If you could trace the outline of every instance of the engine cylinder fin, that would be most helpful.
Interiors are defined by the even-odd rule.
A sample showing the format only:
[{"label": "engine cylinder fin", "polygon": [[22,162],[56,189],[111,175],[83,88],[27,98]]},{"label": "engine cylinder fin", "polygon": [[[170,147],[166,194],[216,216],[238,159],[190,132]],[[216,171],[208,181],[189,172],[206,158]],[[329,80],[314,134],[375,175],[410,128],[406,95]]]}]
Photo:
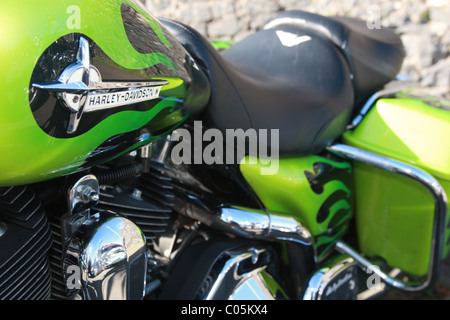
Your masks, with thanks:
[{"label": "engine cylinder fin", "polygon": [[0,246],[2,250],[0,257],[0,300],[33,300],[50,298],[51,288],[51,277],[48,256],[52,241],[52,236],[48,220],[39,200],[32,189],[27,186],[4,188],[0,189],[0,221],[6,225],[6,231],[0,238]]},{"label": "engine cylinder fin", "polygon": [[141,184],[139,184],[139,188],[143,191],[143,196],[141,196],[149,201],[158,203],[163,206],[167,207],[171,207],[173,205],[174,201],[174,196],[172,192],[171,191],[167,192],[152,186]]},{"label": "engine cylinder fin", "polygon": [[163,165],[165,164],[158,163],[160,162],[153,161],[149,163],[150,172],[156,172],[160,174],[169,174],[172,172]]},{"label": "engine cylinder fin", "polygon": [[100,199],[99,203],[103,205],[113,206],[125,210],[133,210],[141,212],[150,213],[158,212],[159,213],[166,213],[171,212],[169,208],[159,205],[158,203],[145,201],[145,199],[141,199],[133,197],[130,195],[125,193],[111,197],[106,195],[102,191],[100,194]]},{"label": "engine cylinder fin", "polygon": [[11,187],[3,189],[2,193],[0,194],[1,198],[0,203],[10,205],[14,203],[17,199],[21,195],[26,191],[26,187],[25,186],[22,186],[18,187]]},{"label": "engine cylinder fin", "polygon": [[53,241],[51,249],[49,255],[50,259],[50,263],[52,278],[52,299],[57,300],[64,300],[68,298],[66,287],[62,270],[63,243],[62,238],[62,232],[61,221],[59,216],[55,214],[49,214],[48,218],[49,220],[52,231],[53,239],[58,239],[55,241]]},{"label": "engine cylinder fin", "polygon": [[127,212],[123,212],[122,210],[121,214],[122,214],[133,220],[134,222],[138,223],[142,226],[156,226],[154,227],[162,226],[166,226],[169,221],[171,217],[172,216],[165,216],[160,219],[156,219],[152,217],[147,217],[149,218],[143,217],[137,218],[134,214]]},{"label": "engine cylinder fin", "polygon": [[148,175],[159,180],[167,182],[168,181],[172,181],[172,178],[168,176],[164,175],[163,174],[165,173],[154,171],[149,171]]},{"label": "engine cylinder fin", "polygon": [[168,231],[173,219],[173,212],[172,208],[174,200],[173,188],[170,184],[170,178],[162,176],[161,172],[153,169],[151,164],[149,173],[145,173],[138,178],[135,190],[131,186],[130,190],[120,192],[113,188],[103,188],[100,194],[100,201],[94,208],[101,211],[111,211],[120,214],[134,222],[143,232],[147,240],[152,240],[157,238]]},{"label": "engine cylinder fin", "polygon": [[36,212],[43,211],[40,202],[33,191],[27,187],[21,186],[16,189],[14,188],[10,188],[2,195],[0,202],[2,209],[2,218],[14,223],[21,225],[21,226],[29,229],[33,229],[38,225],[41,214]]},{"label": "engine cylinder fin", "polygon": [[173,187],[166,182],[161,180],[157,183],[154,178],[150,177],[145,180],[141,180],[139,184],[139,186],[145,188],[151,192],[153,192],[159,195],[168,198],[172,198],[173,196],[173,192],[172,194]]},{"label": "engine cylinder fin", "polygon": [[[5,273],[1,280],[2,286],[1,284],[0,296],[5,299],[17,299],[13,297],[18,294],[23,286],[27,286],[28,283],[33,283],[35,282],[28,281],[30,276],[37,270],[37,266],[40,263],[47,263],[47,249],[50,244],[48,240],[44,247],[40,247],[34,244],[31,248],[32,253],[23,256],[7,266],[1,271],[5,271]],[[43,239],[36,239],[37,242]]]},{"label": "engine cylinder fin", "polygon": [[[172,212],[170,211],[165,211],[163,212],[159,211],[151,212],[127,210],[122,208],[120,208],[120,212],[125,215],[131,217],[133,217],[133,219],[141,219],[148,220],[146,219],[165,220],[169,220],[171,217],[170,213]],[[112,207],[107,205],[109,204],[103,202],[104,205],[101,204],[96,206],[97,209],[107,210],[111,208]]]}]

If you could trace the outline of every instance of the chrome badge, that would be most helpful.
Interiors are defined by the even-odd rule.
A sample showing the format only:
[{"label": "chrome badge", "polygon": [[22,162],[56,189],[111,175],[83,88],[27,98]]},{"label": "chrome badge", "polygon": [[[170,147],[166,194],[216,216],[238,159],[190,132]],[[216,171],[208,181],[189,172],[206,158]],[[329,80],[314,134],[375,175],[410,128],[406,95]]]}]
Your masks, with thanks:
[{"label": "chrome badge", "polygon": [[72,134],[76,132],[79,123],[84,112],[92,112],[157,99],[163,86],[169,83],[167,80],[155,80],[139,82],[103,82],[99,70],[90,64],[90,60],[89,43],[87,39],[80,37],[76,61],[65,68],[57,81],[40,83],[34,83],[31,85],[35,88],[55,93],[57,97],[70,112],[70,116],[67,133]]}]

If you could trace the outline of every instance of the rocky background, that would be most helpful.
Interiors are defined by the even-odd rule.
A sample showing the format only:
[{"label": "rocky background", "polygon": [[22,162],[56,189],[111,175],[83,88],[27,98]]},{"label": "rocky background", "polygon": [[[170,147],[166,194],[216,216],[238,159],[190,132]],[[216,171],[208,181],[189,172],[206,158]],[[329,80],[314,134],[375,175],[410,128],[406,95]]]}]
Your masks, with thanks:
[{"label": "rocky background", "polygon": [[188,24],[212,40],[220,39],[237,41],[260,29],[272,18],[283,11],[297,9],[325,15],[339,15],[357,17],[366,21],[368,26],[373,27],[381,26],[395,29],[402,38],[407,54],[401,74],[419,82],[433,94],[442,95],[450,99],[450,0],[294,0],[141,0],[154,16],[170,18]]}]

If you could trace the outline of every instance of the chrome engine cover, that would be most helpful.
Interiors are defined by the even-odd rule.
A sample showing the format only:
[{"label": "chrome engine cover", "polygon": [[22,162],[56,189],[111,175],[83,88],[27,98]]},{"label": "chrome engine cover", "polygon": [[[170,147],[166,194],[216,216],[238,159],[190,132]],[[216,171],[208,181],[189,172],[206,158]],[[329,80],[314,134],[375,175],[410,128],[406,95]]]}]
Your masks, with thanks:
[{"label": "chrome engine cover", "polygon": [[339,255],[329,261],[322,267],[317,270],[311,275],[310,279],[306,284],[303,295],[300,299],[304,300],[356,300],[359,286],[357,271],[357,265],[354,259],[348,255]]},{"label": "chrome engine cover", "polygon": [[148,257],[145,237],[139,228],[129,220],[111,212],[103,212],[94,214],[82,224],[71,238],[65,251],[64,264],[64,271],[66,284],[73,297],[80,295],[82,299],[89,300],[139,300],[143,298],[145,293],[147,263]]},{"label": "chrome engine cover", "polygon": [[238,300],[275,300],[277,296],[277,292],[280,288],[278,285],[274,286],[275,282],[269,285],[265,278],[270,277],[265,271],[270,259],[265,248],[250,247],[234,251],[225,252],[212,268],[220,270],[204,299],[207,300],[219,299]]},{"label": "chrome engine cover", "polygon": [[269,265],[274,261],[276,253],[270,248],[257,243],[230,240],[217,242],[209,241],[192,245],[181,255],[158,299],[165,300],[266,300],[287,299],[283,289],[272,276],[268,270]]}]

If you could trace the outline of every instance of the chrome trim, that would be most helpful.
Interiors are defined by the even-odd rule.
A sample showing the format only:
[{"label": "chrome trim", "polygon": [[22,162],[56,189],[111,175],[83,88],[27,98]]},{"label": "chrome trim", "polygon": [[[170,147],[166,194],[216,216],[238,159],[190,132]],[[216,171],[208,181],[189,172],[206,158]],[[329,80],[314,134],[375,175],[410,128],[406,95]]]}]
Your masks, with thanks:
[{"label": "chrome trim", "polygon": [[296,243],[301,245],[310,246],[314,243],[309,231],[300,224],[302,223],[291,217],[286,217],[267,212],[263,210],[259,210],[240,207],[221,207],[217,214],[219,221],[230,228],[235,233],[250,238],[269,239],[279,241],[284,241]]},{"label": "chrome trim", "polygon": [[77,53],[77,62],[82,65],[83,68],[85,73],[83,77],[83,81],[87,81],[88,85],[89,83],[89,76],[90,60],[90,56],[89,43],[84,37],[80,37],[79,49]]},{"label": "chrome trim", "polygon": [[353,129],[359,125],[365,116],[374,105],[376,101],[381,98],[389,96],[407,89],[410,89],[418,85],[414,82],[406,80],[404,77],[398,76],[396,81],[393,81],[389,84],[383,89],[375,93],[371,96],[367,100],[362,107],[359,113],[353,120],[351,124],[347,129]]},{"label": "chrome trim", "polygon": [[[356,161],[394,173],[404,176],[418,182],[428,189],[435,199],[435,209],[433,227],[432,245],[431,252],[429,269],[425,281],[406,282],[393,278],[386,273],[380,270],[373,270],[377,275],[390,286],[407,291],[417,291],[425,289],[433,283],[438,278],[440,260],[442,255],[448,199],[444,189],[436,179],[426,172],[418,168],[408,164],[363,150],[349,146],[340,144],[336,144],[326,148],[331,152],[343,156],[348,159]],[[374,264],[365,258],[346,244],[342,242],[338,242],[335,247],[339,252],[349,254],[365,269],[366,269]]]},{"label": "chrome trim", "polygon": [[80,293],[85,300],[140,300],[145,296],[146,282],[147,260],[148,260],[145,237],[139,228],[129,220],[109,212],[102,212],[94,215],[82,225],[72,237],[64,254],[63,260],[67,286],[71,274],[68,270],[79,269],[80,281],[78,287],[74,288],[68,286],[68,290],[73,290],[70,294]]},{"label": "chrome trim", "polygon": [[336,258],[327,265],[321,268],[314,273],[308,283],[302,298],[304,300],[322,300],[326,299],[328,295],[334,293],[329,290],[338,289],[344,285],[348,284],[348,289],[354,291],[354,298],[357,299],[357,275],[352,275],[350,279],[342,280],[333,286],[333,282],[352,267],[356,268],[356,263],[354,259],[348,255],[343,255]]},{"label": "chrome trim", "polygon": [[[261,274],[270,262],[263,258],[260,262],[260,256],[265,255],[267,251],[263,248],[249,247],[225,252],[209,270],[220,270],[215,279],[203,300],[225,299],[248,300],[274,300],[276,296],[276,290],[279,288],[270,288],[262,278]],[[213,275],[209,274],[206,278],[209,278]]]},{"label": "chrome trim", "polygon": [[248,278],[236,288],[232,294],[230,295],[229,300],[276,300],[276,291],[272,291],[264,280],[262,276],[261,272],[255,272],[252,276]]},{"label": "chrome trim", "polygon": [[[58,93],[85,94],[91,91],[113,90],[136,89],[144,87],[150,87],[163,85],[168,83],[168,81],[162,80],[156,80],[145,82],[98,82],[98,81],[86,83],[78,81],[79,82],[68,82],[71,78],[70,76],[81,67],[78,62],[73,66],[69,66],[63,73],[57,81],[44,83],[35,83],[31,85],[34,87],[40,89]],[[98,75],[96,76],[100,77],[99,71],[95,67],[91,66],[90,71],[94,70]],[[83,69],[82,69],[83,73],[87,72]],[[75,109],[71,108],[69,109],[73,110]]]},{"label": "chrome trim", "polygon": [[42,83],[34,83],[31,85],[35,88],[56,93],[58,98],[63,102],[63,104],[70,112],[69,122],[67,130],[69,134],[76,132],[82,114],[83,108],[89,88],[90,78],[91,74],[95,74],[99,78],[98,81],[101,81],[100,74],[96,68],[90,66],[90,62],[89,43],[84,37],[80,37],[77,55],[77,61],[68,66],[61,74],[58,79],[58,81]]},{"label": "chrome trim", "polygon": [[[139,138],[139,142],[142,143],[146,143],[140,147],[139,152],[139,157],[143,166],[143,173],[148,173],[150,168],[150,161],[152,153],[152,143],[147,142],[151,137],[147,129],[141,129],[141,134]],[[136,154],[137,156],[137,151]]]},{"label": "chrome trim", "polygon": [[152,145],[151,143],[141,147],[139,150],[140,151],[139,154],[141,162],[143,166],[143,173],[148,173],[150,168],[150,160],[152,147],[150,146]]},{"label": "chrome trim", "polygon": [[[71,112],[67,129],[67,133],[72,134],[76,132],[83,113],[84,112],[93,112],[139,102],[158,98],[162,86],[166,85],[170,81],[162,80],[157,80],[133,82],[128,81],[114,82],[103,82],[99,70],[90,64],[90,53],[88,40],[81,36],[79,42],[79,46],[75,62],[70,65],[62,72],[57,81],[41,83],[33,83],[31,87],[56,93],[57,97],[62,101],[64,106]],[[91,106],[87,101],[91,96],[92,100],[96,96],[112,94],[108,91],[114,92],[114,96],[120,96],[120,92],[134,91],[139,89],[151,91],[151,96],[141,97],[137,100],[130,99],[125,102],[116,101],[106,104]]]},{"label": "chrome trim", "polygon": [[178,131],[174,130],[171,134],[164,137],[162,137],[151,143],[151,157],[152,161],[157,162],[161,164],[165,164],[170,154],[172,143],[173,145],[172,136]]},{"label": "chrome trim", "polygon": [[[99,200],[100,188],[97,178],[93,175],[87,175],[77,180],[69,191],[67,196],[68,206],[68,212],[61,217],[62,235],[65,242],[67,242],[84,222],[90,219],[90,209],[93,205],[97,204]],[[63,244],[65,247],[66,243]]]},{"label": "chrome trim", "polygon": [[151,155],[151,143],[140,148],[140,157],[143,159],[149,159]]},{"label": "chrome trim", "polygon": [[[86,175],[77,181],[74,185],[69,191],[68,199],[69,205],[69,210],[71,214],[75,213],[77,207],[84,206],[90,204],[96,204],[99,200],[100,188],[99,183],[97,179],[94,175]],[[84,211],[85,208],[82,208],[81,211]]]},{"label": "chrome trim", "polygon": [[[291,217],[286,217],[264,210],[260,210],[242,207],[223,206],[216,209],[211,208],[206,205],[199,199],[193,196],[189,196],[188,202],[182,202],[178,210],[181,214],[198,221],[209,227],[241,238],[253,240],[284,242],[302,250],[304,254],[304,259],[305,265],[310,266],[317,262],[317,256],[312,235],[300,222]],[[300,272],[303,270],[293,270]]]},{"label": "chrome trim", "polygon": [[1,237],[6,233],[7,229],[8,229],[6,224],[0,221],[0,237]]}]

